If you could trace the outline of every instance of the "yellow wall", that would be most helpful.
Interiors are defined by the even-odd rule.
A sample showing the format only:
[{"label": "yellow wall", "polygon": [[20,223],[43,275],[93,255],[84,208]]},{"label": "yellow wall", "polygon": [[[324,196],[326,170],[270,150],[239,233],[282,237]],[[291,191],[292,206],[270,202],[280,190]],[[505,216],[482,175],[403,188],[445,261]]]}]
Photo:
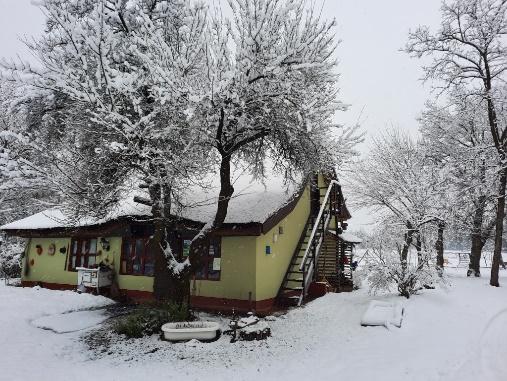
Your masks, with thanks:
[{"label": "yellow wall", "polygon": [[[260,236],[251,236],[221,237],[221,277],[219,281],[198,280],[191,283],[191,295],[198,296],[247,300],[256,301],[275,298],[310,212],[309,191],[307,187],[293,211],[282,221],[267,233]],[[30,272],[28,276],[23,276],[23,280],[76,285],[77,281],[77,272],[66,271],[65,264],[66,258],[70,249],[70,238],[31,238],[28,244],[27,251],[28,259],[24,263],[29,262],[32,257],[35,261],[34,266],[30,266]],[[146,291],[151,292],[153,288],[153,278],[144,276],[118,275],[119,289]],[[103,253],[97,259],[97,263],[108,258],[110,264],[114,266],[116,274],[120,273],[121,237],[108,237],[110,244],[110,251],[103,250],[100,244],[100,237],[97,249]],[[56,252],[54,256],[50,256],[46,253],[51,242],[56,244]],[[40,256],[36,254],[36,245],[42,245],[44,253]],[[66,254],[62,254],[58,251],[62,246],[67,248]],[[271,254],[265,254],[267,244],[271,247]],[[279,234],[279,226],[283,227],[283,234]]]},{"label": "yellow wall", "polygon": [[[68,261],[71,238],[33,238],[29,240],[26,252],[28,257],[23,261],[23,267],[33,259],[35,264],[29,267],[29,272],[27,276],[23,270],[22,277],[24,281],[55,283],[73,285],[77,285],[77,272],[67,271],[66,264],[66,258]],[[107,237],[110,244],[109,251],[104,250],[101,246],[99,237],[97,246],[97,250],[101,252],[97,257],[97,263],[104,261],[113,265],[117,274],[119,274],[121,250],[121,237]],[[148,291],[152,291],[153,278],[149,277],[140,276],[118,275],[118,281],[120,289]],[[56,253],[52,256],[48,255],[48,249],[51,243],[54,243],[56,247]],[[43,249],[43,253],[39,256],[36,251],[36,245],[41,245]],[[59,253],[62,247],[66,248],[66,254]]]},{"label": "yellow wall", "polygon": [[[307,187],[293,211],[283,220],[268,232],[256,238],[256,300],[261,300],[270,299],[276,297],[285,274],[289,265],[310,212],[310,196],[309,187]],[[271,246],[271,254],[266,254],[266,246]],[[279,227],[283,226],[283,234],[279,234]]]},{"label": "yellow wall", "polygon": [[[70,238],[33,238],[28,241],[23,262],[22,280],[29,281],[68,284],[77,284],[77,273],[66,271],[65,266],[66,258],[70,249]],[[56,247],[56,253],[52,256],[48,255],[48,248],[53,242]],[[41,245],[43,249],[42,255],[38,255],[36,251],[36,245]],[[62,247],[66,248],[66,254],[59,253]],[[28,275],[25,275],[25,266],[29,267]],[[34,263],[33,266],[28,263],[33,259]]]},{"label": "yellow wall", "polygon": [[198,296],[222,298],[248,300],[258,300],[255,293],[256,243],[256,236],[237,236],[235,237],[222,237],[221,242],[221,276],[219,281],[196,280],[191,283],[191,295]]}]

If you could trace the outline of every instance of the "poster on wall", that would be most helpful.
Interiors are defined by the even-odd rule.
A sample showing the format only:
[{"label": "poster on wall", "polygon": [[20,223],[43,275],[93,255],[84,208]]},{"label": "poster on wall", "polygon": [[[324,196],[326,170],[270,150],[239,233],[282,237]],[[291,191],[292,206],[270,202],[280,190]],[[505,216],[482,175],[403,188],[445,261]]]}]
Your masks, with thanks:
[{"label": "poster on wall", "polygon": [[221,269],[221,258],[214,258],[213,261],[213,271],[220,271]]},{"label": "poster on wall", "polygon": [[190,240],[183,240],[183,255],[184,257],[188,257],[190,253],[190,246],[192,241]]}]

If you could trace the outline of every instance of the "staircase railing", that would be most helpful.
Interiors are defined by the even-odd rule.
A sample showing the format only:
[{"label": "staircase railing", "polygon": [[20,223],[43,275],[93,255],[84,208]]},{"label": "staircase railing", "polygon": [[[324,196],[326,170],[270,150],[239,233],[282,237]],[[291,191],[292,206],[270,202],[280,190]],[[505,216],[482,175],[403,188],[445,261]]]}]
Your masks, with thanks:
[{"label": "staircase railing", "polygon": [[300,297],[298,301],[298,305],[302,305],[303,299],[307,294],[308,289],[313,279],[322,243],[332,215],[331,210],[337,206],[330,202],[330,196],[334,187],[339,187],[340,184],[335,180],[331,180],[314,223],[312,231],[308,241],[307,246],[300,265],[299,268],[303,273],[303,289]]}]

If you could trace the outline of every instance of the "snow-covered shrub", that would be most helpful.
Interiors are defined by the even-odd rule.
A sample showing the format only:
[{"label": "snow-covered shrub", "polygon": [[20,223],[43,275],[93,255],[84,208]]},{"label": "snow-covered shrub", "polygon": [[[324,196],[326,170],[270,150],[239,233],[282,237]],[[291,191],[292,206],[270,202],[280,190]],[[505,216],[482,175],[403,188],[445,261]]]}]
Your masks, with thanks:
[{"label": "snow-covered shrub", "polygon": [[24,249],[24,245],[21,240],[5,238],[6,237],[0,237],[0,278],[19,278],[21,275],[21,260],[23,253]]},{"label": "snow-covered shrub", "polygon": [[167,303],[148,304],[140,307],[128,315],[120,319],[114,326],[114,331],[119,334],[123,334],[129,338],[138,338],[147,335],[151,335],[159,333],[162,325],[169,322],[178,322],[189,321],[190,315],[188,305],[184,304],[180,306],[175,303],[169,302]]},{"label": "snow-covered shrub", "polygon": [[365,277],[369,285],[370,292],[375,293],[383,291],[389,292],[396,290],[400,295],[408,298],[419,290],[424,287],[429,287],[438,282],[444,282],[444,278],[440,276],[433,260],[435,253],[424,246],[418,253],[414,248],[410,250],[406,260],[402,260],[402,250],[403,244],[400,244],[396,236],[387,230],[374,232],[365,243],[367,249],[364,258],[364,263]]}]

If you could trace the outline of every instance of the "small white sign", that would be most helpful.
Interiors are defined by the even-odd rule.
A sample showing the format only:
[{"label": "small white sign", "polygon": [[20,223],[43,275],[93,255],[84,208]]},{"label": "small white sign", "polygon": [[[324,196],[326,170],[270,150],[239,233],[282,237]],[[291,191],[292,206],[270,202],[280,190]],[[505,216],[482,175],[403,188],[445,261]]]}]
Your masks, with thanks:
[{"label": "small white sign", "polygon": [[221,269],[221,258],[214,258],[213,261],[213,271],[220,271]]}]

